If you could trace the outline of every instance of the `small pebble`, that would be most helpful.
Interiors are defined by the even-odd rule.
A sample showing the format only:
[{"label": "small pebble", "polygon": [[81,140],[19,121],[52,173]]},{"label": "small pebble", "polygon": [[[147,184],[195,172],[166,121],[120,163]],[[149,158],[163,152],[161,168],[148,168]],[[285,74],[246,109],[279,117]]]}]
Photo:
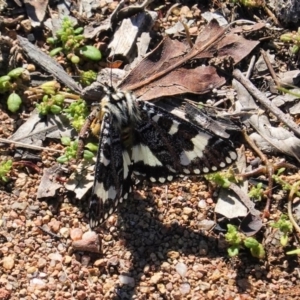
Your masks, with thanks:
[{"label": "small pebble", "polygon": [[190,291],[190,284],[188,283],[183,283],[182,285],[181,283],[180,290],[181,294],[185,295],[189,293]]},{"label": "small pebble", "polygon": [[60,261],[61,263],[62,259],[62,255],[58,253],[51,253],[48,255],[49,259],[56,261]]},{"label": "small pebble", "polygon": [[73,241],[80,240],[82,239],[83,232],[82,231],[80,228],[75,228],[70,231],[70,236]]},{"label": "small pebble", "polygon": [[183,208],[183,212],[185,215],[189,215],[188,216],[192,214],[193,210],[193,209],[189,207],[185,207]]},{"label": "small pebble", "polygon": [[44,280],[37,278],[32,278],[34,279],[30,280],[30,285],[35,288],[40,289],[41,289],[45,288],[46,284]]},{"label": "small pebble", "polygon": [[176,266],[175,268],[177,273],[182,277],[184,278],[186,274],[187,270],[187,268],[186,264],[185,264],[181,262],[179,262]]},{"label": "small pebble", "polygon": [[158,272],[154,274],[150,279],[150,283],[156,284],[162,280],[163,278],[163,274],[162,272]]},{"label": "small pebble", "polygon": [[119,278],[120,284],[124,285],[128,285],[133,287],[135,285],[135,281],[133,277],[125,276],[127,275],[120,275]]},{"label": "small pebble", "polygon": [[201,199],[198,203],[198,207],[202,209],[205,209],[207,206],[207,204],[205,200],[203,199]]},{"label": "small pebble", "polygon": [[14,256],[10,255],[11,256],[4,257],[2,263],[3,263],[3,267],[8,270],[11,270],[14,266],[15,263]]},{"label": "small pebble", "polygon": [[70,229],[65,227],[64,227],[59,230],[59,231],[61,235],[65,238],[68,238],[70,233]]},{"label": "small pebble", "polygon": [[41,257],[38,259],[37,267],[38,265],[38,268],[44,268],[45,267],[47,263],[46,259],[45,259]]}]

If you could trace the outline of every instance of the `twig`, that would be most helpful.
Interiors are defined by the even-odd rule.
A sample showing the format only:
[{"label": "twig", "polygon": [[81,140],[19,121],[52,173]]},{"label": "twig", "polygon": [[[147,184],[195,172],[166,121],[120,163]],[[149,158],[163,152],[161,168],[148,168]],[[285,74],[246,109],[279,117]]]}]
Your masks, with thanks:
[{"label": "twig", "polygon": [[266,164],[267,162],[267,158],[263,153],[256,145],[253,141],[252,138],[251,140],[245,130],[242,131],[243,135],[244,138],[251,147],[258,155],[262,161],[262,162]]},{"label": "twig", "polygon": [[26,144],[24,143],[11,140],[7,139],[0,138],[0,142],[4,143],[13,144],[20,147],[27,148],[31,149],[38,150],[50,151],[60,153],[64,153],[64,151],[56,149],[49,148],[45,147],[38,146],[30,144]]},{"label": "twig", "polygon": [[243,75],[240,70],[236,69],[233,72],[233,74],[234,78],[240,82],[248,91],[251,95],[259,101],[264,107],[270,111],[281,121],[287,126],[299,137],[300,137],[300,129],[298,125],[287,117],[281,110],[271,103],[267,97],[261,92]]},{"label": "twig", "polygon": [[56,239],[61,239],[61,237],[43,228],[42,226],[36,225],[40,230],[47,234]]},{"label": "twig", "polygon": [[255,63],[256,57],[253,55],[252,57],[247,71],[246,78],[249,79],[253,69]]},{"label": "twig", "polygon": [[168,10],[165,16],[166,21],[167,20],[171,13],[173,9],[179,6],[180,5],[182,5],[180,3],[176,3],[172,5]]},{"label": "twig", "polygon": [[277,26],[280,26],[280,23],[276,17],[273,13],[267,6],[268,5],[264,5],[264,8],[266,12],[273,21]]},{"label": "twig", "polygon": [[266,64],[274,81],[277,86],[280,86],[280,82],[278,80],[274,70],[271,64],[267,54],[263,49],[261,49],[261,53]]},{"label": "twig", "polygon": [[184,28],[186,35],[187,42],[188,42],[190,47],[192,48],[194,46],[192,41],[191,38],[188,25],[182,20],[180,20],[180,21]]}]

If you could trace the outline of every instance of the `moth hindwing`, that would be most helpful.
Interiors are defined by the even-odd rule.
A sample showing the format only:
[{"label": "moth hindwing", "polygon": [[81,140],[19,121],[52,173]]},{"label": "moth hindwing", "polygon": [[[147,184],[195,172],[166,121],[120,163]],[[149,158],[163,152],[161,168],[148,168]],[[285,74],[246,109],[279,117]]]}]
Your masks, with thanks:
[{"label": "moth hindwing", "polygon": [[90,207],[90,225],[92,229],[99,226],[103,222],[114,212],[118,204],[128,197],[128,194],[131,190],[131,176],[137,176],[158,183],[171,182],[177,175],[199,175],[217,171],[233,163],[237,159],[237,154],[230,141],[219,137],[148,102],[138,101],[132,93],[117,91],[105,88],[106,96],[101,100],[100,107],[101,125],[99,147],[95,172],[95,178]]}]

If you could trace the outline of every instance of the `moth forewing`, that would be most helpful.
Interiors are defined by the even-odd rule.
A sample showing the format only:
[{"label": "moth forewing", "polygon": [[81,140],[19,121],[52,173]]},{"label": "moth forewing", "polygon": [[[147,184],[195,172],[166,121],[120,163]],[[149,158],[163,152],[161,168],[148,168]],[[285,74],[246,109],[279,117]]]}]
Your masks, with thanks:
[{"label": "moth forewing", "polygon": [[202,175],[222,169],[233,163],[237,158],[236,152],[229,140],[220,138],[212,133],[181,118],[151,103],[137,100],[131,92],[114,91],[110,88],[106,88],[106,95],[102,100],[100,105],[101,127],[95,174],[94,186],[90,203],[90,225],[92,230],[102,224],[116,209],[119,203],[128,198],[132,183],[132,174],[152,182],[161,183],[169,182],[179,175]]},{"label": "moth forewing", "polygon": [[97,156],[97,160],[95,168],[95,177],[89,211],[90,211],[90,227],[93,229],[101,225],[117,208],[118,204],[128,197],[128,195],[130,188],[128,185],[124,186],[124,182],[131,176],[130,171],[130,160],[127,151],[123,146],[119,130],[113,125],[113,117],[109,112],[103,115],[100,132],[99,143],[99,147]]}]

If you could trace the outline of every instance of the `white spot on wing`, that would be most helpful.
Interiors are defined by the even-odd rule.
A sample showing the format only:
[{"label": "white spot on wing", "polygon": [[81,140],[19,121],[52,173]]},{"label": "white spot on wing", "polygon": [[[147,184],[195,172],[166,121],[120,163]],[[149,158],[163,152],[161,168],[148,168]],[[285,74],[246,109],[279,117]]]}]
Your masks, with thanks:
[{"label": "white spot on wing", "polygon": [[237,158],[237,154],[235,152],[231,151],[230,153],[229,151],[229,154],[232,160],[236,160]]},{"label": "white spot on wing", "polygon": [[184,170],[183,168],[183,172],[186,174],[190,174],[190,171],[189,170],[185,168]]},{"label": "white spot on wing", "polygon": [[227,157],[225,159],[227,163],[227,164],[231,164],[232,162],[231,158]]},{"label": "white spot on wing", "polygon": [[205,173],[209,173],[209,168],[205,167],[203,169],[204,174]]},{"label": "white spot on wing", "polygon": [[173,176],[170,175],[167,177],[168,181],[172,181],[173,180]]},{"label": "white spot on wing", "polygon": [[156,182],[156,179],[154,177],[150,177],[150,181],[152,182]]},{"label": "white spot on wing", "polygon": [[153,121],[158,122],[159,118],[160,120],[160,115],[157,114],[153,116],[152,119]]},{"label": "white spot on wing", "polygon": [[112,186],[106,191],[104,188],[104,187],[103,183],[96,182],[93,193],[94,193],[101,199],[103,199],[103,202],[106,202],[107,199],[111,199],[115,200],[117,195],[117,192],[114,186]]},{"label": "white spot on wing", "polygon": [[223,168],[227,165],[223,162],[221,162],[219,166],[222,168]]},{"label": "white spot on wing", "polygon": [[163,183],[167,180],[163,177],[160,177],[159,180],[160,183]]},{"label": "white spot on wing", "polygon": [[200,170],[199,169],[195,169],[192,171],[196,174],[200,174]]},{"label": "white spot on wing", "polygon": [[141,161],[145,163],[143,164],[153,167],[158,166],[162,166],[162,163],[157,159],[149,148],[148,146],[142,145],[141,144],[134,146],[132,149],[132,157],[135,163],[136,162]]},{"label": "white spot on wing", "polygon": [[192,160],[198,157],[200,158],[203,157],[203,152],[208,143],[210,136],[204,133],[199,133],[192,139],[191,140],[194,146],[194,149],[190,151],[183,151],[180,156],[180,161],[182,165],[186,166],[190,164]]},{"label": "white spot on wing", "polygon": [[127,151],[123,151],[122,156],[123,154],[123,177],[125,180],[128,176],[129,170],[129,165],[131,164],[129,155]]},{"label": "white spot on wing", "polygon": [[178,132],[178,123],[173,122],[173,123],[168,133],[171,135],[172,135]]}]

